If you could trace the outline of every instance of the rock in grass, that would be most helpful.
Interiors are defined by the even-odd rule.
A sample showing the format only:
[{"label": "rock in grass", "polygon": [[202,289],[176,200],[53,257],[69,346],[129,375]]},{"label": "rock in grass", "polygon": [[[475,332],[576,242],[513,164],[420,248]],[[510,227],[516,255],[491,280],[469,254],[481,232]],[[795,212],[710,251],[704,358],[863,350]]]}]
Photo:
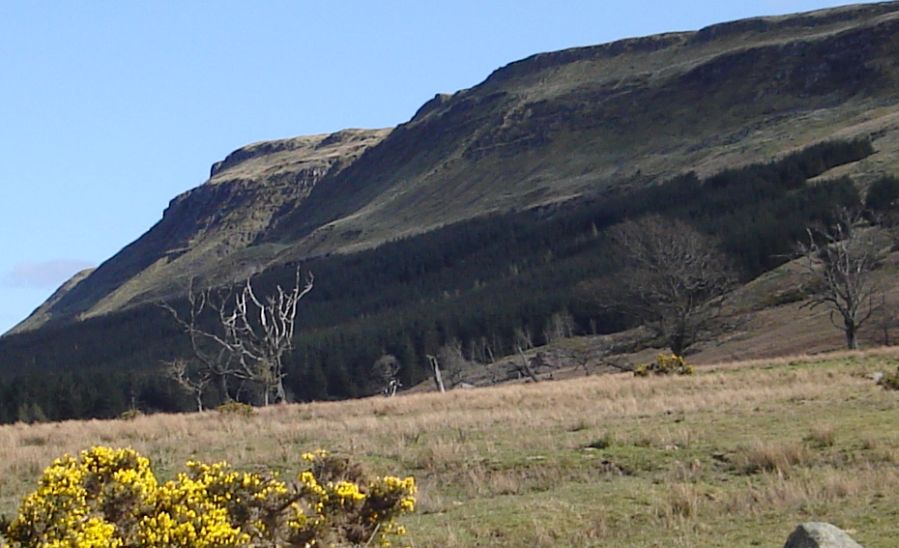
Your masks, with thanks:
[{"label": "rock in grass", "polygon": [[822,522],[808,522],[799,525],[788,538],[784,548],[861,548],[861,545],[856,542],[845,532],[839,528],[831,524]]}]

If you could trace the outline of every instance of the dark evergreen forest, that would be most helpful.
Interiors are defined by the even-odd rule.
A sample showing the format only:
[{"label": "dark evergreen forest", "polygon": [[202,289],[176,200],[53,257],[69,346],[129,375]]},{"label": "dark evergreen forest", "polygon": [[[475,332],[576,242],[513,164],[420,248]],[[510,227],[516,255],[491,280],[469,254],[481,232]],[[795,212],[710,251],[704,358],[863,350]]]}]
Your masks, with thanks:
[{"label": "dark evergreen forest", "polygon": [[[748,280],[786,261],[808,225],[830,222],[837,207],[862,207],[859,194],[850,179],[809,180],[834,167],[863,159],[874,152],[868,140],[826,142],[771,162],[729,170],[704,180],[691,173],[636,189],[621,189],[548,207],[479,218],[354,254],[318,258],[299,266],[315,273],[316,288],[302,301],[294,352],[287,362],[285,384],[294,400],[342,399],[372,394],[379,388],[368,373],[373,362],[384,353],[395,354],[403,366],[399,374],[405,387],[424,380],[428,372],[426,358],[449,340],[459,340],[471,359],[479,359],[473,349],[488,346],[496,356],[512,353],[514,331],[527,329],[540,344],[544,325],[553,314],[565,311],[574,318],[578,332],[611,332],[629,327],[625,318],[609,315],[586,289],[590,280],[615,273],[605,229],[623,220],[652,212],[679,218],[716,237]],[[161,361],[190,354],[187,338],[164,310],[154,306],[144,306],[107,316],[0,339],[0,422],[53,420],[116,416],[133,407],[145,411],[191,410],[192,399],[161,374]],[[258,294],[271,291],[278,282],[291,283],[297,264],[264,271],[255,282]],[[894,183],[884,194],[893,201],[898,193]]]}]

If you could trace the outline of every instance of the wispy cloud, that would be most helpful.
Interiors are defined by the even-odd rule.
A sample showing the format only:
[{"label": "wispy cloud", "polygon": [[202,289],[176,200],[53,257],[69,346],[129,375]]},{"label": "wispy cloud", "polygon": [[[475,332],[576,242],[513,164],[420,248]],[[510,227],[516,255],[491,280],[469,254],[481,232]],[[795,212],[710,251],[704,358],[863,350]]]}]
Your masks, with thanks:
[{"label": "wispy cloud", "polygon": [[0,277],[0,284],[9,287],[22,287],[40,289],[54,289],[78,272],[93,265],[83,260],[57,259],[40,262],[23,262],[15,265]]}]

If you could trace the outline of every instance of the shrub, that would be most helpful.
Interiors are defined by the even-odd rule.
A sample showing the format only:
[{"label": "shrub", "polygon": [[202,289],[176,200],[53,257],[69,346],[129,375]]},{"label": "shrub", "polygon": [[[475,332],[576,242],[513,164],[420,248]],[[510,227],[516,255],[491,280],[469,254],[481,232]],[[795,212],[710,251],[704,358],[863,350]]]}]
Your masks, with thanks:
[{"label": "shrub", "polygon": [[874,181],[870,186],[866,198],[865,204],[867,208],[877,211],[883,211],[891,208],[895,206],[899,200],[899,178],[887,176]]},{"label": "shrub", "polygon": [[806,288],[790,288],[769,294],[763,298],[761,304],[763,308],[776,307],[801,301],[805,299],[809,296]]},{"label": "shrub", "polygon": [[654,362],[637,366],[634,370],[634,375],[640,377],[647,377],[651,375],[669,375],[673,374],[682,375],[690,375],[694,374],[694,369],[692,365],[688,364],[683,357],[672,354],[659,354]]},{"label": "shrub", "polygon": [[886,373],[878,382],[884,389],[891,390],[899,390],[899,366],[894,373]]},{"label": "shrub", "polygon": [[602,436],[594,440],[585,446],[588,448],[597,449],[601,450],[610,447],[612,444],[612,437],[607,433]]},{"label": "shrub", "polygon": [[251,405],[235,401],[228,401],[216,407],[215,410],[221,414],[228,415],[250,416],[254,414],[255,410]]},{"label": "shrub", "polygon": [[752,446],[744,449],[734,457],[734,462],[738,470],[746,474],[752,474],[764,472],[776,472],[782,474],[788,474],[794,466],[800,466],[806,464],[809,460],[809,454],[806,448],[796,443],[757,443]]},{"label": "shrub", "polygon": [[137,409],[130,409],[123,412],[119,415],[119,419],[124,420],[133,420],[141,416],[143,416],[143,412]]},{"label": "shrub", "polygon": [[835,444],[835,433],[833,427],[828,424],[820,424],[815,426],[803,440],[813,447],[821,449],[831,447]]},{"label": "shrub", "polygon": [[5,529],[12,546],[104,547],[214,547],[354,545],[376,543],[383,546],[406,531],[394,521],[398,516],[414,510],[414,478],[369,478],[346,458],[329,455],[322,451],[302,456],[308,465],[293,482],[283,482],[273,475],[235,471],[226,463],[187,462],[187,471],[160,485],[146,459],[133,450],[96,447],[74,457],[65,455],[46,469],[37,489],[23,500],[16,518]]}]

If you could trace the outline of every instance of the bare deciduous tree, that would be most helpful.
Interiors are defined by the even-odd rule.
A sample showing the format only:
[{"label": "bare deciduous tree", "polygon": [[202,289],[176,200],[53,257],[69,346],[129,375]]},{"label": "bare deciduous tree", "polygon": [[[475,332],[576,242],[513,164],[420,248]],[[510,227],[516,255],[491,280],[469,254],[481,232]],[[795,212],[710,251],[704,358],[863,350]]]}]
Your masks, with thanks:
[{"label": "bare deciduous tree", "polygon": [[280,285],[276,286],[276,294],[260,300],[256,295],[249,277],[242,291],[236,294],[230,313],[221,314],[222,323],[230,346],[235,349],[235,356],[242,374],[262,385],[264,405],[268,405],[273,394],[276,402],[286,402],[287,398],[283,382],[284,376],[283,359],[292,349],[298,303],[312,289],[314,278],[310,273],[305,281],[301,281],[300,269],[297,269],[294,287],[286,292]]},{"label": "bare deciduous tree", "polygon": [[442,369],[445,379],[449,381],[450,387],[455,387],[461,382],[465,371],[471,367],[471,364],[465,357],[462,350],[462,343],[457,339],[451,339],[438,350],[436,357]]},{"label": "bare deciduous tree", "polygon": [[547,344],[567,338],[573,337],[575,326],[574,319],[567,310],[553,314],[547,323],[544,329],[544,339]]},{"label": "bare deciduous tree", "polygon": [[858,330],[876,312],[880,287],[872,271],[884,260],[885,250],[872,230],[865,230],[859,227],[860,218],[843,209],[837,216],[837,222],[826,231],[807,229],[808,241],[800,243],[798,247],[807,271],[818,281],[821,289],[812,295],[809,306],[813,308],[822,305],[829,307],[831,323],[844,332],[848,349],[858,349]]},{"label": "bare deciduous tree", "polygon": [[[197,383],[205,376],[220,379],[224,398],[229,399],[227,380],[232,378],[255,383],[261,387],[264,405],[268,405],[273,397],[275,402],[284,402],[287,398],[283,383],[284,376],[283,361],[292,348],[299,301],[312,290],[314,279],[310,273],[303,281],[298,268],[293,288],[285,290],[278,284],[275,294],[261,298],[257,296],[250,277],[238,292],[205,290],[196,294],[191,281],[188,298],[189,310],[186,319],[167,303],[161,303],[162,307],[168,310],[190,337],[194,356],[201,365],[191,378],[185,368],[181,374],[191,383]],[[200,320],[207,310],[216,312],[217,320],[211,328],[201,327]]]},{"label": "bare deciduous tree", "polygon": [[536,374],[531,366],[531,362],[520,345],[517,349],[520,361],[518,365],[514,365],[514,369],[518,372],[519,378],[523,375],[527,376],[535,383],[540,381]]},{"label": "bare deciduous tree", "polygon": [[877,329],[881,335],[881,344],[889,347],[892,343],[892,338],[891,333],[899,324],[899,315],[897,315],[897,308],[894,301],[885,294],[882,294],[879,299],[873,319]]},{"label": "bare deciduous tree", "polygon": [[611,233],[620,253],[622,269],[615,277],[600,285],[600,297],[603,305],[629,315],[650,329],[656,337],[661,338],[674,354],[681,355],[694,344],[710,337],[721,330],[721,311],[725,296],[735,285],[736,275],[727,256],[718,250],[718,241],[700,232],[685,222],[656,215],[652,215],[633,220],[628,220],[612,228]]},{"label": "bare deciduous tree", "polygon": [[473,365],[464,357],[462,350],[462,343],[456,339],[452,339],[438,349],[436,355],[426,355],[427,359],[432,369],[433,378],[438,390],[442,393],[446,391],[446,379],[451,389],[462,383],[464,372]]},{"label": "bare deciduous tree", "polygon": [[513,335],[515,349],[519,352],[525,351],[534,348],[533,340],[529,329],[526,325],[522,327],[515,327]]},{"label": "bare deciduous tree", "polygon": [[472,360],[482,364],[488,364],[495,363],[495,359],[491,343],[485,335],[476,339],[469,339],[469,355],[471,356]]},{"label": "bare deciduous tree", "polygon": [[169,312],[181,328],[188,334],[194,359],[198,362],[198,366],[192,367],[183,361],[177,365],[173,362],[166,362],[168,374],[180,385],[189,391],[194,392],[189,385],[198,383],[207,378],[218,382],[224,399],[230,402],[229,378],[236,377],[238,372],[232,365],[235,350],[224,338],[224,334],[219,330],[201,328],[201,318],[214,314],[219,317],[231,295],[231,292],[207,289],[197,292],[195,286],[195,280],[191,279],[188,285],[188,311],[183,317],[171,304],[163,302],[159,305]]},{"label": "bare deciduous tree", "polygon": [[181,359],[176,359],[166,363],[168,376],[183,388],[194,396],[198,412],[204,412],[203,400],[204,394],[206,389],[213,380],[213,372],[207,368],[202,367],[192,370],[188,361]]},{"label": "bare deciduous tree", "polygon": [[401,364],[397,358],[391,354],[385,354],[375,361],[372,367],[372,374],[379,383],[382,384],[382,393],[387,397],[391,397],[395,396],[397,390],[401,385],[397,376],[401,368]]}]

